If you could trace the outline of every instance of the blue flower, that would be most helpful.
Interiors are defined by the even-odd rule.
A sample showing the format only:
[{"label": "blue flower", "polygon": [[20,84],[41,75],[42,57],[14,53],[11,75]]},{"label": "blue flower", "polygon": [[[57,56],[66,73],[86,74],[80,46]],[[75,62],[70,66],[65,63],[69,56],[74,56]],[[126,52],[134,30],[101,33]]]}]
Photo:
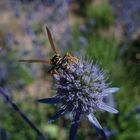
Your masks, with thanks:
[{"label": "blue flower", "polygon": [[118,1],[114,0],[109,0],[110,3],[113,11],[117,17],[118,21],[118,24],[122,23],[124,28],[124,32],[126,32],[128,36],[129,37],[130,37],[139,29],[140,25],[140,1],[138,0],[116,0]]},{"label": "blue flower", "polygon": [[53,97],[52,98],[48,98],[37,100],[42,103],[53,104],[61,104],[61,108],[60,109],[54,116],[50,118],[49,122],[51,122],[57,119],[62,116],[68,112],[71,112],[73,116],[72,124],[71,126],[69,140],[75,140],[78,127],[79,127],[80,121],[83,116],[86,116],[91,123],[95,128],[98,133],[106,139],[107,139],[105,134],[101,126],[95,116],[95,114],[98,110],[102,110],[107,111],[113,113],[117,113],[119,112],[115,109],[109,106],[105,103],[103,99],[113,93],[117,92],[118,88],[115,87],[111,88],[107,82],[106,74],[101,70],[99,68],[97,65],[93,65],[93,63],[84,61],[76,60],[78,61],[74,64],[70,64],[70,70],[67,72],[63,70],[60,70],[60,75],[54,75],[54,78],[56,82],[55,85],[57,90],[57,94]]}]

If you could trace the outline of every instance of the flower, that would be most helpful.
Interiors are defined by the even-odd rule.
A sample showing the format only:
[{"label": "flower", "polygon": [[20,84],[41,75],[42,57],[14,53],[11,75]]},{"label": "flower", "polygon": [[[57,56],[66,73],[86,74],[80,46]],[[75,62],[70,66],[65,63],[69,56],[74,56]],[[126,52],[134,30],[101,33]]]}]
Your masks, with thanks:
[{"label": "flower", "polygon": [[40,103],[55,104],[61,104],[61,108],[60,109],[54,116],[50,118],[49,123],[57,119],[68,112],[71,112],[73,115],[72,125],[71,126],[69,139],[71,140],[75,140],[76,139],[76,135],[77,129],[80,123],[80,121],[83,116],[87,116],[88,119],[96,129],[99,134],[105,138],[103,139],[107,139],[103,130],[101,126],[95,116],[95,112],[99,110],[104,110],[113,113],[118,113],[118,111],[104,103],[103,99],[109,95],[113,93],[118,91],[118,88],[112,87],[114,88],[110,88],[108,83],[107,82],[106,74],[101,70],[100,70],[98,66],[93,64],[92,62],[87,62],[83,60],[81,62],[79,59],[74,63],[76,64],[70,64],[70,68],[68,72],[65,71],[60,69],[60,75],[58,75],[54,74],[54,78],[56,82],[55,85],[57,90],[57,94],[54,97],[50,98],[46,98],[38,100]]},{"label": "flower", "polygon": [[121,22],[122,23],[124,28],[123,28],[125,33],[126,32],[129,37],[131,37],[133,33],[134,34],[140,27],[140,13],[139,15],[140,9],[140,1],[138,0],[116,0],[118,1],[114,0],[109,0],[109,2],[111,5],[113,11],[117,17],[118,22],[119,26]]}]

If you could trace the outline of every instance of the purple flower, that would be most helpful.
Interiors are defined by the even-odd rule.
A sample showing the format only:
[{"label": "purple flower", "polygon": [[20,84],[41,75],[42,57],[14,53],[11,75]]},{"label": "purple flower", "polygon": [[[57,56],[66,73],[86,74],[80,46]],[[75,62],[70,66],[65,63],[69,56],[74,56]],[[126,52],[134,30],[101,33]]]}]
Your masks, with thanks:
[{"label": "purple flower", "polygon": [[118,1],[114,0],[109,0],[110,3],[112,7],[113,12],[115,13],[119,22],[118,22],[119,24],[122,23],[124,28],[124,31],[128,34],[126,35],[130,36],[140,28],[140,1],[138,0],[116,0]]},{"label": "purple flower", "polygon": [[101,126],[95,116],[95,113],[99,110],[104,110],[113,113],[117,113],[119,112],[115,109],[107,105],[103,100],[106,97],[113,93],[118,91],[118,88],[113,87],[113,88],[109,87],[109,85],[106,81],[106,74],[101,70],[100,70],[98,66],[93,64],[91,61],[91,63],[84,61],[76,60],[78,61],[74,64],[70,64],[70,68],[68,72],[64,71],[65,70],[60,70],[60,75],[54,75],[55,81],[56,79],[56,83],[55,85],[57,90],[57,94],[53,97],[52,98],[48,98],[37,100],[42,103],[53,104],[61,104],[61,108],[60,109],[54,116],[50,118],[49,122],[51,122],[57,119],[68,112],[71,112],[73,116],[72,125],[71,124],[70,135],[69,140],[74,140],[76,139],[76,135],[77,129],[79,126],[80,121],[83,116],[86,116],[91,123],[96,129],[99,134],[105,138],[103,139],[107,139],[107,138]]}]

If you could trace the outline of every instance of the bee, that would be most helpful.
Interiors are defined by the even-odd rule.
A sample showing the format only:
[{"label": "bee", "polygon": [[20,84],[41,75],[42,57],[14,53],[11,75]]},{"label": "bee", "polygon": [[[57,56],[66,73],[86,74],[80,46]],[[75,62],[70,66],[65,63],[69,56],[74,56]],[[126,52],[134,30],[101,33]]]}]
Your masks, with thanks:
[{"label": "bee", "polygon": [[36,59],[22,60],[18,60],[21,62],[36,63],[42,63],[51,65],[51,68],[46,72],[53,74],[59,74],[59,70],[63,70],[67,72],[69,71],[70,67],[70,63],[74,64],[75,62],[76,64],[77,59],[76,57],[71,55],[68,53],[67,53],[62,57],[58,52],[53,41],[53,39],[50,31],[48,27],[46,25],[46,29],[49,41],[50,44],[54,54],[55,54],[51,59],[47,60]]}]

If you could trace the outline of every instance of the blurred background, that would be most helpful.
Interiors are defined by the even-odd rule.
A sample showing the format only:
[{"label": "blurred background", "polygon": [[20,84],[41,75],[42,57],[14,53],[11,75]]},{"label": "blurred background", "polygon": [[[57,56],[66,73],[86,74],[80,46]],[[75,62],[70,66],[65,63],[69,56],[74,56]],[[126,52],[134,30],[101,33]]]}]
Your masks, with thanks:
[{"label": "blurred background", "polygon": [[[49,125],[47,122],[49,117],[53,115],[57,111],[57,107],[50,105],[41,105],[36,102],[36,100],[41,98],[50,97],[56,93],[52,88],[53,81],[50,76],[46,73],[48,66],[41,64],[35,64],[19,63],[18,59],[28,59],[32,58],[47,59],[53,55],[53,52],[48,41],[45,31],[43,27],[47,24],[51,31],[57,47],[61,55],[70,52],[76,56],[91,59],[107,72],[109,76],[109,81],[112,81],[110,85],[121,88],[115,96],[110,96],[107,100],[108,104],[118,109],[120,114],[114,115],[108,113],[102,112],[97,113],[96,115],[106,134],[110,140],[136,140],[140,139],[140,1],[138,0],[0,0],[0,87],[6,88],[9,96],[27,116],[42,132],[49,140],[68,140],[70,124],[69,115],[67,115]],[[28,140],[41,140],[38,136],[35,131],[30,128],[22,119],[17,112],[14,111],[3,98],[0,94],[0,140]],[[94,128],[93,129],[86,119],[81,122],[80,128],[78,131],[78,140],[101,140]]]}]

